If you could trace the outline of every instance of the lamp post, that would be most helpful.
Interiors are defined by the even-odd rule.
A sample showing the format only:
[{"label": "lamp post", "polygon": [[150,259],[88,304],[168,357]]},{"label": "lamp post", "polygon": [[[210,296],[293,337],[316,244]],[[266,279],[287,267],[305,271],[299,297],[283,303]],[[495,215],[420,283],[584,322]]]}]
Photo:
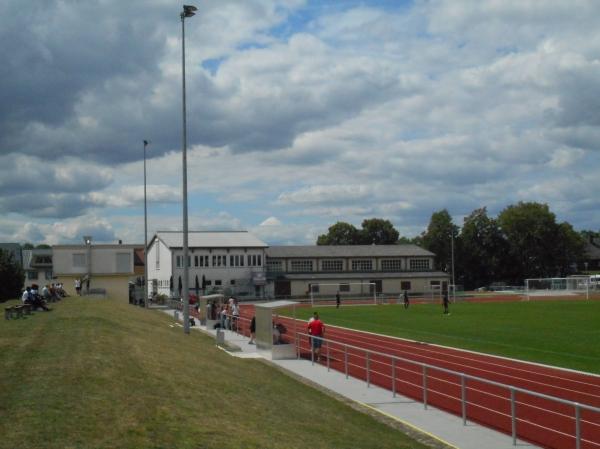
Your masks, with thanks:
[{"label": "lamp post", "polygon": [[84,242],[87,247],[87,270],[86,289],[86,293],[89,294],[89,289],[91,277],[91,254],[92,236],[84,236],[83,239]]},{"label": "lamp post", "polygon": [[148,278],[147,255],[147,246],[148,248],[147,239],[147,193],[146,170],[146,148],[150,142],[144,139],[143,143],[144,157],[144,244],[145,242],[144,249],[144,303],[146,308],[148,308]]},{"label": "lamp post", "polygon": [[188,252],[188,215],[187,192],[187,134],[186,101],[185,66],[185,18],[189,18],[195,15],[196,7],[189,5],[184,5],[183,10],[180,14],[182,29],[182,101],[183,123],[183,149],[182,153],[183,173],[183,269],[183,309],[184,333],[189,335],[189,275]]}]

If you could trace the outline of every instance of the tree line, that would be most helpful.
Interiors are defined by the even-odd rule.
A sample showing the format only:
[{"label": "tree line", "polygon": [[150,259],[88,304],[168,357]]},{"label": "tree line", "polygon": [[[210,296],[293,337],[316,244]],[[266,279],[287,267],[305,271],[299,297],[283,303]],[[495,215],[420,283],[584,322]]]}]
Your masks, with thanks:
[{"label": "tree line", "polygon": [[532,202],[520,202],[504,209],[495,217],[489,217],[486,207],[475,209],[464,220],[462,227],[457,226],[446,209],[434,212],[426,230],[417,237],[410,239],[401,236],[389,220],[375,218],[363,220],[360,230],[350,223],[338,222],[331,226],[326,234],[318,236],[317,245],[397,244],[402,243],[414,243],[434,253],[436,268],[451,273],[452,265],[452,246],[454,246],[454,260],[455,282],[469,289],[490,285],[494,282],[502,282],[512,285],[522,285],[525,278],[564,277],[577,272],[577,263],[583,259],[586,239],[600,234],[593,231],[575,231],[571,224],[564,222],[559,223],[547,204]]}]

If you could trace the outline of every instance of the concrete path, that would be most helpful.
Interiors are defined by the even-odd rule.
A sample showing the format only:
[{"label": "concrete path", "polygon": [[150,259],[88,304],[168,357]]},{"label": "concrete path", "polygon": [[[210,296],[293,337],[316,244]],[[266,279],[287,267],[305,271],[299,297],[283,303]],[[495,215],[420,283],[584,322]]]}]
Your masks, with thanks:
[{"label": "concrete path", "polygon": [[[304,359],[295,360],[270,360],[273,364],[294,375],[305,379],[372,410],[376,411],[400,423],[404,427],[433,438],[443,446],[461,449],[514,449],[512,437],[468,421],[465,427],[461,418],[429,406],[426,410],[422,403],[400,395],[392,398],[392,392],[376,386],[367,387],[366,382],[350,377],[347,380],[344,374],[333,370],[328,371],[326,366],[320,365]],[[229,353],[233,356],[243,358],[264,358],[257,351],[255,345],[249,345],[247,337],[225,330],[224,334]],[[193,331],[200,331],[216,338],[216,330],[197,325],[189,328]],[[534,445],[518,440],[516,445],[522,449],[541,449]],[[174,317],[174,310],[164,311]]]}]

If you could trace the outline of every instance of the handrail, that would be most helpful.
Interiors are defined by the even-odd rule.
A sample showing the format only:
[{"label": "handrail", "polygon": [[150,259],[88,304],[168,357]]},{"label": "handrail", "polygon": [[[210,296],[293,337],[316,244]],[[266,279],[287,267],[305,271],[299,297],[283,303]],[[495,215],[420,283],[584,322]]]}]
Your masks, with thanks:
[{"label": "handrail", "polygon": [[561,403],[564,405],[577,406],[590,411],[600,413],[600,408],[541,393],[487,379],[461,372],[452,370],[434,365],[376,351],[371,350],[345,343],[340,342],[322,337],[315,337],[306,333],[298,332],[299,335],[322,340],[323,342],[332,343],[372,354],[404,362],[422,367],[431,368],[439,371],[458,376],[463,376],[467,379],[485,383],[502,388],[510,389],[514,389],[515,392],[522,393]]}]

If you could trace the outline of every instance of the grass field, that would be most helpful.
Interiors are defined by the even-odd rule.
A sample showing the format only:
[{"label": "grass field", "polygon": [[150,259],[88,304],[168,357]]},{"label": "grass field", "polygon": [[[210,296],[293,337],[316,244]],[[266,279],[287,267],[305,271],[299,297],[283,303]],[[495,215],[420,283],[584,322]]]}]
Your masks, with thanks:
[{"label": "grass field", "polygon": [[0,448],[104,448],[237,448],[426,448],[401,433],[287,376],[264,362],[234,358],[214,346],[214,340],[194,331],[188,336],[165,314],[107,300],[90,300],[70,298],[55,304],[52,312],[39,312],[25,319],[0,322]]},{"label": "grass field", "polygon": [[556,301],[525,301],[521,302],[459,303],[450,305],[451,316],[444,316],[440,304],[412,304],[407,311],[400,305],[368,306],[344,306],[339,309],[334,307],[298,308],[296,314],[298,318],[308,319],[313,310],[318,310],[325,323],[426,342],[467,349],[600,374],[600,301],[572,300]]}]

